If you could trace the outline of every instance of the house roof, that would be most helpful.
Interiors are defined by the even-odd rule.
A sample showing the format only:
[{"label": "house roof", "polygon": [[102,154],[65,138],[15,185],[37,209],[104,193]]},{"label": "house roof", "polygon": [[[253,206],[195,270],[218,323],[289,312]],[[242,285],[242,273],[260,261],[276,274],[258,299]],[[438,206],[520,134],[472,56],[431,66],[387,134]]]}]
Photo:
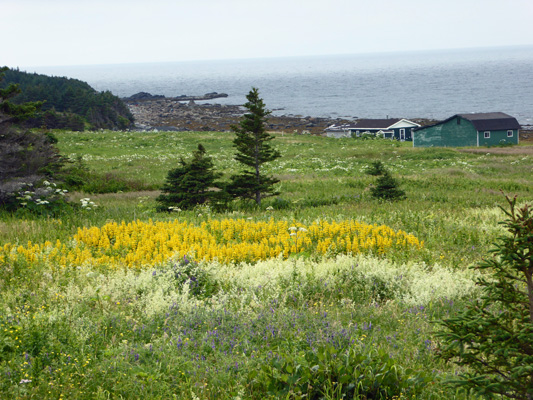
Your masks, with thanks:
[{"label": "house roof", "polygon": [[509,115],[502,112],[494,112],[490,113],[484,113],[462,114],[457,115],[472,122],[477,131],[494,130],[521,129],[517,120],[513,117]]},{"label": "house roof", "polygon": [[502,112],[492,112],[490,113],[481,113],[459,114],[454,115],[451,117],[437,123],[416,128],[415,131],[426,128],[431,127],[445,123],[458,117],[468,120],[473,124],[476,130],[481,131],[497,130],[520,129],[521,127],[516,118]]},{"label": "house roof", "polygon": [[362,119],[358,120],[354,128],[359,129],[386,129],[402,120],[400,119]]}]

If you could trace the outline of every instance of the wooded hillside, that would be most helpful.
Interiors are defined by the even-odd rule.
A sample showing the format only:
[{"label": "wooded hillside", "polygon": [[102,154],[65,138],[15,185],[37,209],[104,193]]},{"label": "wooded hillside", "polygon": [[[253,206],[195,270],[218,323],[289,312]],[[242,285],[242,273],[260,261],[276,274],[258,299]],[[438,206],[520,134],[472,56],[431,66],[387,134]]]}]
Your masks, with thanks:
[{"label": "wooded hillside", "polygon": [[64,128],[81,131],[88,125],[92,129],[126,129],[133,125],[133,117],[129,110],[122,100],[108,91],[98,92],[85,82],[80,80],[63,77],[52,77],[40,74],[23,72],[16,69],[10,69],[5,72],[4,80],[0,84],[0,88],[6,87],[11,83],[18,84],[22,92],[11,100],[17,104],[33,101],[43,101],[44,103],[39,113],[27,122],[31,126],[39,127],[44,126],[51,129],[58,128]]}]

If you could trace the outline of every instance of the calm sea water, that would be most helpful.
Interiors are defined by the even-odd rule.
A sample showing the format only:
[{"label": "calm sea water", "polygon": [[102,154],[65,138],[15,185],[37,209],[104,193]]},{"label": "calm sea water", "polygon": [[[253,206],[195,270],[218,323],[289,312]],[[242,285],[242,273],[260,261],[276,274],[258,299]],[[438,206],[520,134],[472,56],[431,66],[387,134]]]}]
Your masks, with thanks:
[{"label": "calm sea water", "polygon": [[298,115],[320,117],[342,117],[379,118],[394,117],[443,119],[458,113],[502,111],[514,116],[522,124],[533,125],[533,46],[522,47],[382,54],[328,56],[164,63],[35,68],[27,71],[81,79],[100,91],[109,90],[122,98],[141,91],[168,96],[199,95],[212,92],[227,93],[230,97],[210,101],[210,103],[231,104],[243,104],[251,87],[257,87],[268,108],[278,115]]}]

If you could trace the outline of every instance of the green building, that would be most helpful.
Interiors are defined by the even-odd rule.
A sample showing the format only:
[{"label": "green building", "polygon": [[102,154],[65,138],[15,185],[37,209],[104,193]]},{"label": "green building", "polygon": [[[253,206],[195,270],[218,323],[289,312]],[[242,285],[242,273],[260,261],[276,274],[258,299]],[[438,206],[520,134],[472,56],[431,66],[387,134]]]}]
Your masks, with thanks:
[{"label": "green building", "polygon": [[501,112],[495,112],[491,113],[482,113],[458,114],[438,123],[431,125],[413,129],[413,147],[451,147],[474,146],[492,146],[506,144],[519,144],[519,132],[520,126],[517,120],[513,117]]}]

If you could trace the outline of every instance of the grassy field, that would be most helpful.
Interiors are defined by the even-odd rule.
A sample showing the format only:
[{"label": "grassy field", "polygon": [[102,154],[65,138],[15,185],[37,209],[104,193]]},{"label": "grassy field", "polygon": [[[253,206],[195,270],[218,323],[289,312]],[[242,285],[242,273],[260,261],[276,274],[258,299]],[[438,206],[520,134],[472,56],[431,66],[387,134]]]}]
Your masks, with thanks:
[{"label": "grassy field", "polygon": [[[474,273],[469,267],[485,257],[501,233],[503,192],[518,195],[521,202],[533,201],[533,156],[530,146],[480,149],[412,148],[411,144],[379,140],[335,139],[305,135],[276,135],[274,142],[283,155],[267,169],[280,179],[280,197],[265,200],[260,209],[237,203],[221,214],[206,207],[169,214],[155,212],[155,199],[169,169],[202,143],[226,177],[236,170],[230,133],[104,132],[90,133],[57,132],[61,153],[75,159],[80,156],[87,167],[111,180],[134,182],[138,191],[98,194],[70,193],[73,204],[88,197],[99,206],[88,211],[81,208],[48,217],[33,217],[23,212],[0,215],[0,398],[81,399],[211,399],[390,398],[443,399],[468,397],[443,383],[461,369],[438,360],[437,320],[462,309],[477,293]],[[137,248],[152,246],[151,237],[163,234],[173,220],[184,223],[183,238],[211,225],[213,220],[239,224],[250,235],[269,222],[284,227],[265,239],[287,244],[288,253],[247,262],[201,261],[201,251],[175,251],[171,257],[128,267],[119,263]],[[385,245],[383,252],[369,243],[362,251],[341,251],[339,242],[327,252],[299,245],[299,241],[318,244],[327,223],[346,226],[350,221],[412,235],[422,246]],[[383,162],[407,193],[407,200],[392,203],[376,201],[368,190],[376,179],[364,172],[377,159]],[[133,243],[119,246],[108,230],[123,223]],[[108,236],[91,245],[76,234],[85,226]],[[226,244],[240,245],[246,234],[228,236]],[[96,253],[119,261],[95,262]],[[210,233],[218,245],[226,233]],[[86,258],[65,257],[79,250]],[[311,237],[314,225],[322,227]],[[146,229],[134,235],[138,225]]]}]

